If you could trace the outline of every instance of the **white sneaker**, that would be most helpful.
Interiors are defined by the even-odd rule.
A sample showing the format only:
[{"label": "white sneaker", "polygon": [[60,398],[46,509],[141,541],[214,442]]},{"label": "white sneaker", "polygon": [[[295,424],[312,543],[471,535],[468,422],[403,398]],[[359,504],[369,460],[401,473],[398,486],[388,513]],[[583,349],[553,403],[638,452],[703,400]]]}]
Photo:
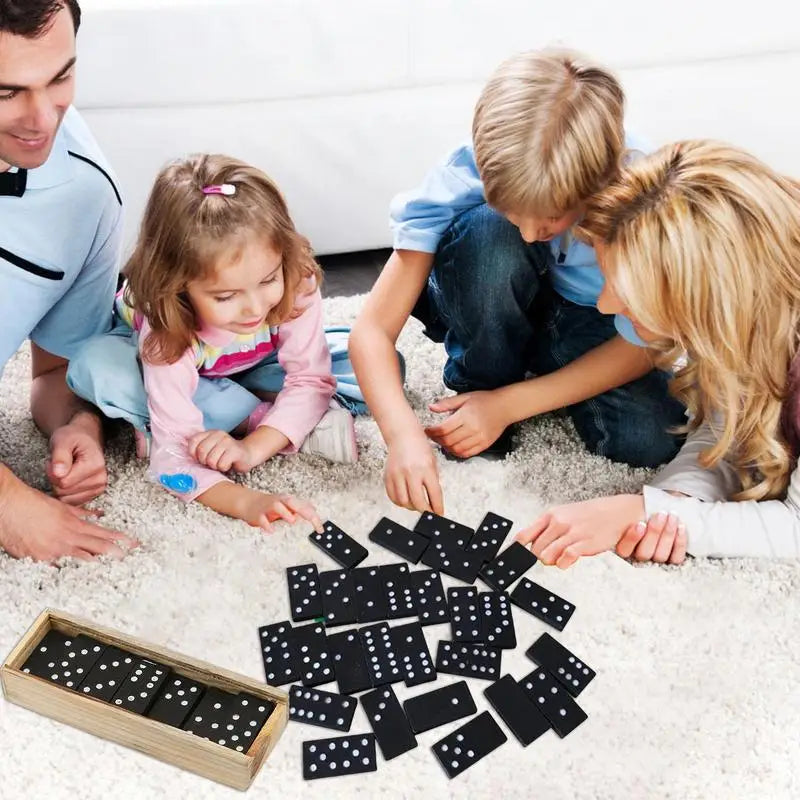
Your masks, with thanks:
[{"label": "white sneaker", "polygon": [[300,449],[302,453],[322,456],[331,462],[349,464],[356,462],[358,456],[353,417],[348,410],[337,406],[328,410],[321,420],[304,441]]}]

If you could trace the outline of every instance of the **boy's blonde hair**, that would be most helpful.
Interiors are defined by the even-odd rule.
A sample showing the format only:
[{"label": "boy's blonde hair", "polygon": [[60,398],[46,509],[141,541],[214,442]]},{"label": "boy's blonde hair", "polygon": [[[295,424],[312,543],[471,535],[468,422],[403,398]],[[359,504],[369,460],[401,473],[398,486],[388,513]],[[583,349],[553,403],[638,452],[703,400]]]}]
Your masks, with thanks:
[{"label": "boy's blonde hair", "polygon": [[791,368],[798,352],[800,325],[800,192],[797,185],[742,150],[716,142],[700,140],[675,143],[629,165],[615,182],[590,201],[581,229],[595,245],[601,244],[603,272],[634,318],[661,337],[662,365],[672,365],[680,354],[687,353],[687,365],[678,371],[672,387],[693,414],[691,429],[708,420],[719,436],[718,442],[699,457],[700,465],[710,469],[725,457],[736,467],[744,488],[734,498],[756,500],[781,496],[786,490],[798,443],[796,411],[788,401],[798,393]]},{"label": "boy's blonde hair", "polygon": [[617,79],[608,71],[579,54],[565,50],[550,49],[517,54],[497,68],[482,91],[475,110],[472,132],[476,161],[488,203],[503,213],[532,214],[542,217],[558,217],[575,208],[609,182],[618,169],[625,148],[624,119],[624,93]]},{"label": "boy's blonde hair", "polygon": [[[136,247],[124,270],[128,279],[124,300],[146,317],[152,330],[143,346],[143,356],[147,361],[173,363],[191,346],[199,324],[186,292],[188,283],[209,277],[223,257],[235,260],[249,239],[256,236],[281,253],[285,290],[280,303],[270,311],[267,322],[272,325],[287,321],[294,307],[298,288],[304,279],[312,278],[321,284],[321,270],[314,260],[309,241],[296,231],[283,196],[273,181],[261,171],[239,160],[223,155],[196,154],[170,163],[157,176],[146,207]],[[203,194],[203,187],[229,184],[235,187],[235,195]]]}]

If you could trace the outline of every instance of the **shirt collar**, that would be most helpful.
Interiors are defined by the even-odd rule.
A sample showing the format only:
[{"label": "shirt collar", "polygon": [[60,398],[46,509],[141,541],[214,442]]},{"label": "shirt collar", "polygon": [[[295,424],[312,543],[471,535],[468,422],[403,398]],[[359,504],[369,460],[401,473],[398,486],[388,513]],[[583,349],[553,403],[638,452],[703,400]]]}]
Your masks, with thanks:
[{"label": "shirt collar", "polygon": [[73,177],[73,164],[68,151],[68,146],[62,124],[57,134],[50,154],[47,160],[42,166],[28,171],[26,191],[33,189],[42,189],[49,188],[69,182]]},{"label": "shirt collar", "polygon": [[237,334],[230,331],[208,325],[204,325],[201,329],[197,331],[197,336],[205,343],[213,347],[224,347],[232,343],[236,338]]}]

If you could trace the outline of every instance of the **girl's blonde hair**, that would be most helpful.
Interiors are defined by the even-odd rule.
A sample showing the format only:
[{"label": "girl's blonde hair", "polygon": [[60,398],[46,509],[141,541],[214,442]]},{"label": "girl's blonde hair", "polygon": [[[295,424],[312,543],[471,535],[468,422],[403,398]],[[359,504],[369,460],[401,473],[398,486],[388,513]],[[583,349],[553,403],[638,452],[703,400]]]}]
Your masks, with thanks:
[{"label": "girl's blonde hair", "polygon": [[475,110],[472,131],[475,156],[488,203],[503,213],[521,213],[555,217],[575,208],[605,185],[617,171],[625,146],[624,119],[624,93],[617,79],[608,71],[579,54],[566,50],[549,49],[518,54],[498,66],[482,91]]},{"label": "girl's blonde hair", "polygon": [[798,445],[796,411],[792,404],[797,388],[793,364],[798,351],[800,324],[800,191],[797,185],[742,150],[721,143],[700,140],[675,143],[631,164],[615,182],[590,201],[581,229],[595,245],[600,244],[605,275],[634,318],[662,338],[657,344],[663,366],[670,366],[684,352],[688,363],[677,372],[672,387],[693,415],[691,429],[708,419],[718,434],[718,442],[699,457],[702,467],[711,468],[726,457],[735,465],[744,487],[734,498],[756,500],[781,496],[785,492]]},{"label": "girl's blonde hair", "polygon": [[[146,316],[152,331],[143,345],[143,357],[150,362],[174,363],[191,345],[199,325],[186,292],[188,283],[209,277],[222,257],[234,259],[252,236],[262,237],[265,243],[281,253],[285,288],[283,297],[267,318],[268,324],[275,325],[287,320],[294,307],[298,288],[304,279],[311,278],[321,284],[321,270],[315,261],[308,240],[296,231],[283,196],[273,181],[261,171],[239,160],[222,155],[197,154],[169,163],[157,176],[146,207],[136,247],[124,270],[128,279],[124,301]],[[235,195],[203,194],[203,187],[229,184],[235,187]]]}]

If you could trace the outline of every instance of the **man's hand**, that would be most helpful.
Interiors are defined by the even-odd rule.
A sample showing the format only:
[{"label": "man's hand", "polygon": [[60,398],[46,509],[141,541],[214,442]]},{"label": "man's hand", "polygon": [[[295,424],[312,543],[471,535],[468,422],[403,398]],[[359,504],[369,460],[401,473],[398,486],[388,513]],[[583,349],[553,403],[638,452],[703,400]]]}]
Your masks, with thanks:
[{"label": "man's hand", "polygon": [[0,465],[0,547],[10,555],[17,558],[30,557],[35,560],[52,562],[62,557],[69,556],[87,560],[103,554],[121,559],[128,550],[138,546],[138,542],[125,534],[104,528],[89,521],[100,513],[67,505],[27,486],[5,467]]},{"label": "man's hand", "polygon": [[442,423],[425,428],[427,436],[460,458],[469,458],[483,452],[500,437],[506,427],[515,420],[509,419],[503,406],[494,392],[486,391],[476,391],[445,398],[430,405],[430,410],[437,413],[452,412]]},{"label": "man's hand", "polygon": [[526,545],[530,544],[532,552],[545,564],[558,566],[563,569],[573,565],[580,557],[594,555],[616,548],[626,530],[644,517],[644,502],[641,495],[616,495],[551,508],[528,528],[517,534],[516,540]]},{"label": "man's hand", "polygon": [[56,429],[51,436],[49,442],[50,454],[46,467],[47,476],[53,488],[54,494],[63,502],[78,506],[90,501],[100,495],[106,488],[108,479],[104,456],[101,423],[95,415],[89,412],[82,412],[75,415],[69,423]]}]

